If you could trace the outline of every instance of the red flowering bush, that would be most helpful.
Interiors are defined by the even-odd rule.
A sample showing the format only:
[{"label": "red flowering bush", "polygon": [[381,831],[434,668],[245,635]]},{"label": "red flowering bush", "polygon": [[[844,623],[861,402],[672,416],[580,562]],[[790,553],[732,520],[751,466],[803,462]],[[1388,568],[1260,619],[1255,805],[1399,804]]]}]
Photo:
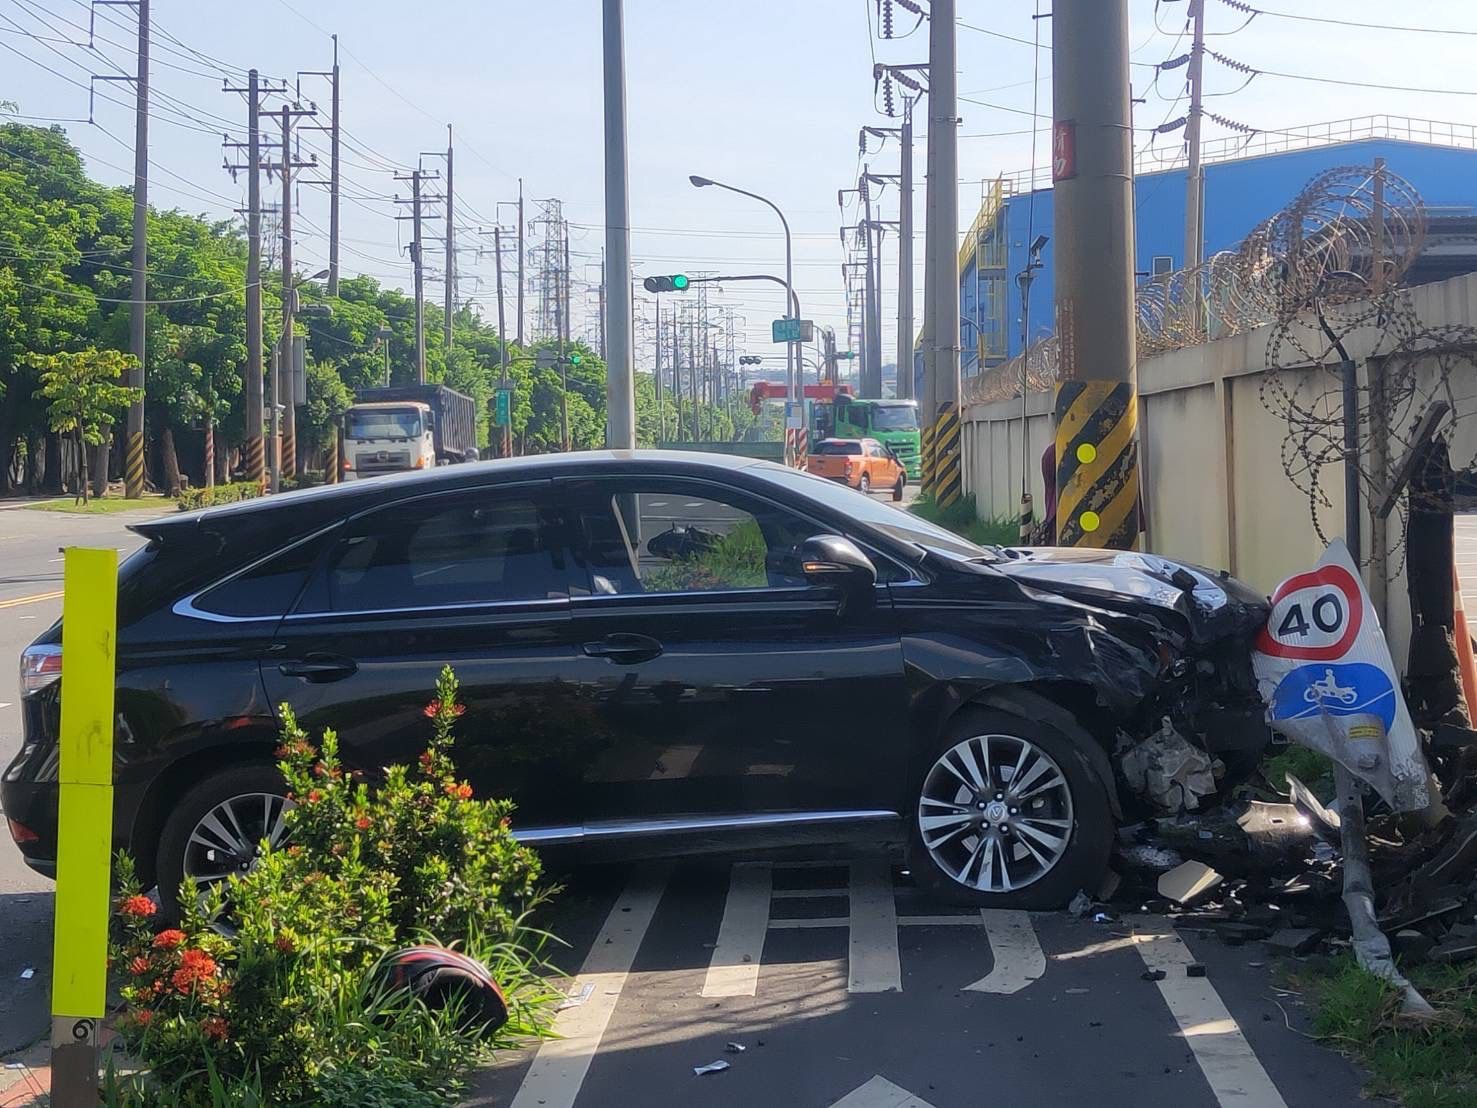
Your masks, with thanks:
[{"label": "red flowering bush", "polygon": [[[265,850],[251,871],[217,884],[204,897],[187,881],[178,898],[185,916],[178,927],[153,933],[154,902],[139,889],[129,859],[119,858],[113,965],[127,971],[121,989],[127,1008],[119,1026],[129,1050],[150,1069],[135,1091],[139,1103],[213,1104],[202,1071],[242,1084],[267,1105],[358,1105],[368,1087],[407,1107],[453,1103],[460,1077],[485,1049],[542,1032],[552,993],[543,985],[524,918],[540,898],[538,859],[511,836],[509,802],[475,799],[471,785],[455,777],[453,724],[462,714],[455,675],[447,667],[426,710],[433,734],[414,768],[388,766],[377,786],[351,780],[340,762],[336,737],[330,730],[314,745],[285,704],[278,764],[296,806],[287,812],[291,840],[286,849]],[[421,940],[458,945],[486,961],[511,1001],[513,1018],[491,1045],[454,1024],[455,1013],[436,1012],[376,984],[373,967],[385,951]]]}]

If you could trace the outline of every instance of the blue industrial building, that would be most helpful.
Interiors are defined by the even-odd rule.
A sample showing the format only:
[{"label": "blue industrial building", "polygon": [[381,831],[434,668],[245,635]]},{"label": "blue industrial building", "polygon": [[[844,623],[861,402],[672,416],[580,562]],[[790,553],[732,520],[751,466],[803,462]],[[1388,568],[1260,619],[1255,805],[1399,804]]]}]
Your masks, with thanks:
[{"label": "blue industrial building", "polygon": [[[1477,211],[1477,127],[1380,116],[1265,136],[1252,150],[1239,138],[1206,145],[1205,158],[1205,256],[1235,248],[1256,226],[1282,208],[1317,174],[1339,166],[1372,165],[1376,157],[1385,157],[1389,170],[1412,184],[1431,212],[1433,233],[1446,223],[1454,229],[1444,260],[1425,280],[1477,269],[1477,240],[1470,234]],[[962,370],[967,376],[1019,354],[1022,348],[1022,302],[1017,276],[1027,268],[1031,240],[1044,234],[1048,239],[1031,287],[1029,325],[1031,342],[1052,334],[1054,323],[1053,192],[1019,177],[986,181],[980,211],[959,252]],[[1141,280],[1183,267],[1187,169],[1182,164],[1151,172],[1141,165],[1135,181],[1136,265]]]}]

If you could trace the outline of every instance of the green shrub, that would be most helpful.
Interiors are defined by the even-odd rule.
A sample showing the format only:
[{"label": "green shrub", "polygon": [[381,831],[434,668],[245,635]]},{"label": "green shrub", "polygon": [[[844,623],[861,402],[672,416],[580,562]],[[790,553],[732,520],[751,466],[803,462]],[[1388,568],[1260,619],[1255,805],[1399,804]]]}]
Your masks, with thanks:
[{"label": "green shrub", "polygon": [[185,511],[257,498],[261,495],[260,486],[255,482],[246,481],[231,483],[204,488],[194,488],[183,490],[177,498],[179,510]]},{"label": "green shrub", "polygon": [[766,564],[767,545],[757,521],[750,520],[740,523],[716,539],[709,549],[686,559],[674,560],[647,573],[642,582],[650,591],[688,591],[731,588],[763,588],[768,582]]},{"label": "green shrub", "polygon": [[978,519],[973,497],[962,497],[947,509],[940,509],[930,494],[920,495],[908,508],[920,517],[956,533],[974,543],[985,546],[996,545],[1011,546],[1020,544],[1018,521],[1009,517],[986,520]]},{"label": "green shrub", "polygon": [[[284,704],[279,765],[296,806],[288,812],[289,846],[264,852],[250,872],[213,887],[205,897],[187,880],[181,890],[182,925],[154,934],[154,903],[141,893],[130,860],[120,855],[114,962],[126,1008],[118,1026],[129,1052],[147,1068],[145,1076],[122,1085],[119,1104],[178,1104],[182,1108],[240,1102],[278,1105],[451,1104],[468,1071],[486,1052],[544,1032],[553,995],[538,974],[543,935],[528,928],[527,915],[542,899],[539,859],[511,836],[509,801],[474,799],[470,785],[457,778],[452,754],[454,721],[462,714],[455,675],[447,667],[426,710],[434,733],[415,767],[390,766],[378,787],[353,782],[342,766],[332,730],[315,747]],[[380,957],[399,946],[425,941],[460,946],[486,963],[509,1001],[511,1021],[491,1037],[458,1025],[457,1011],[431,1011],[406,993],[387,989],[374,972]]]}]

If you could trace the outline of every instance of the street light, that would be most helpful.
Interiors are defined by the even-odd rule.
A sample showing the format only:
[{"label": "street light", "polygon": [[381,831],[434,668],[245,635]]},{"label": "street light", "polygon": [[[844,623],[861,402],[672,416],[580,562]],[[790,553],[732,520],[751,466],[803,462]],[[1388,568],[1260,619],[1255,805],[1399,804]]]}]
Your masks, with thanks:
[{"label": "street light", "polygon": [[[787,318],[800,318],[799,301],[794,291],[792,238],[788,222],[780,208],[771,200],[756,193],[694,174],[689,176],[690,183],[697,188],[715,186],[756,200],[770,207],[780,219],[785,234],[786,256],[786,269],[785,282],[788,295],[787,312],[794,313]],[[798,401],[801,395],[794,343],[787,343],[787,386],[793,398]]]}]

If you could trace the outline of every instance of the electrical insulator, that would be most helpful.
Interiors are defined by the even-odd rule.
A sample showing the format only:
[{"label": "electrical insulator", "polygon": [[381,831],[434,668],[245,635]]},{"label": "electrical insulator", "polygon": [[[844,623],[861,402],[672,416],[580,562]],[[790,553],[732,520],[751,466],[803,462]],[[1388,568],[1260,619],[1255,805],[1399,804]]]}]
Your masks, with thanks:
[{"label": "electrical insulator", "polygon": [[886,116],[891,117],[895,115],[891,74],[889,73],[884,77],[883,86],[883,93],[884,111]]},{"label": "electrical insulator", "polygon": [[881,0],[881,15],[882,35],[883,39],[893,39],[893,9],[892,0]]}]

